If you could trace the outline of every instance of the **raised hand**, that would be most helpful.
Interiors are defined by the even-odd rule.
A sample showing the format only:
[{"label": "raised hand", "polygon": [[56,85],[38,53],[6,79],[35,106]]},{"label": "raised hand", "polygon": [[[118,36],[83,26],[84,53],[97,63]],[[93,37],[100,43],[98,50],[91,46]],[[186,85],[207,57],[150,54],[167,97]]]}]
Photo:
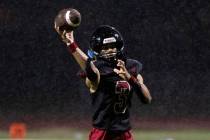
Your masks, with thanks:
[{"label": "raised hand", "polygon": [[118,74],[119,76],[125,80],[129,80],[131,76],[129,72],[128,71],[125,66],[125,62],[121,60],[118,60],[117,65],[118,68],[114,68],[114,72]]},{"label": "raised hand", "polygon": [[73,31],[69,32],[66,32],[64,29],[64,31],[61,35],[61,37],[63,41],[64,42],[68,45],[69,45],[74,42],[74,38]]}]

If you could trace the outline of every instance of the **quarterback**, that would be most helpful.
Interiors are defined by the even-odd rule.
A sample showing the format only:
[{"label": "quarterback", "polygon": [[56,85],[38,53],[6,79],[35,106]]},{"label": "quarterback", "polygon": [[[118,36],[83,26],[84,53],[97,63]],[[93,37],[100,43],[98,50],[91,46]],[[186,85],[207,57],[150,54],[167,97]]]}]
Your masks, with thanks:
[{"label": "quarterback", "polygon": [[92,123],[93,127],[89,135],[89,140],[133,140],[129,118],[129,111],[131,107],[132,96],[134,92],[142,103],[147,104],[151,102],[152,98],[148,89],[144,83],[143,78],[141,74],[142,68],[142,64],[137,60],[131,59],[124,55],[124,45],[123,38],[119,31],[115,28],[111,26],[107,25],[102,25],[97,27],[90,38],[90,48],[87,55],[79,48],[74,39],[73,31],[64,31],[60,34],[63,40],[66,44],[68,50],[72,55],[81,68],[85,73],[85,83],[89,89],[93,108]]}]

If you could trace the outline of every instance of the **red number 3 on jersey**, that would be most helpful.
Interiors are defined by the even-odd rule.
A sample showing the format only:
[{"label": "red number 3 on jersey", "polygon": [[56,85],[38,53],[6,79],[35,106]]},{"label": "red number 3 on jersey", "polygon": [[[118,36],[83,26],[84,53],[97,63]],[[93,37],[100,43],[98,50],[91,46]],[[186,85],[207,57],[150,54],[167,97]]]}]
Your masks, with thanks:
[{"label": "red number 3 on jersey", "polygon": [[116,97],[117,95],[116,100],[114,105],[114,109],[115,113],[125,113],[125,112],[127,108],[127,103],[129,94],[131,89],[129,83],[126,81],[118,81],[116,82],[115,93]]}]

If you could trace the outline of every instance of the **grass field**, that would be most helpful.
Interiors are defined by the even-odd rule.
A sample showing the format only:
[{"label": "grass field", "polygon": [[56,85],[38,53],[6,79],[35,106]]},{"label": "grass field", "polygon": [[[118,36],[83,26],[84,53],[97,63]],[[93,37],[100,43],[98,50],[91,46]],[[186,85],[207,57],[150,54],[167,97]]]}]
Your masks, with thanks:
[{"label": "grass field", "polygon": [[[193,130],[146,130],[137,130],[133,131],[134,137],[135,140],[210,140],[210,130],[195,130],[197,129]],[[38,130],[32,130],[28,131],[25,139],[23,140],[88,140],[88,132],[89,131],[85,130],[80,131],[66,128],[59,129],[55,128],[56,129],[50,129],[46,130],[42,129]],[[0,140],[5,140],[9,139],[8,132],[2,131],[0,131]]]}]

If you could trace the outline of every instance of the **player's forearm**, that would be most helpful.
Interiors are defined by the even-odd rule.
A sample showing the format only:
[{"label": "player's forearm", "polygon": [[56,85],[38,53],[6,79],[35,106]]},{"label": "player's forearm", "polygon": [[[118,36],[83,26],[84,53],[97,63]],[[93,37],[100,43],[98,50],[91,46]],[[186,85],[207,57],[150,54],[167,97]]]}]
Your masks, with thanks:
[{"label": "player's forearm", "polygon": [[145,84],[139,82],[138,79],[133,76],[131,76],[129,80],[129,82],[133,87],[138,97],[143,103],[148,104],[146,103],[151,103],[152,98],[148,89]]},{"label": "player's forearm", "polygon": [[81,50],[75,42],[74,42],[69,45],[67,45],[68,50],[72,55],[83,71],[84,69],[85,71],[86,63],[86,62],[88,58],[86,54]]},{"label": "player's forearm", "polygon": [[144,99],[142,99],[146,102],[144,103],[151,103],[152,98],[148,89],[145,84],[141,84],[140,87],[141,88],[141,92],[142,94]]}]

